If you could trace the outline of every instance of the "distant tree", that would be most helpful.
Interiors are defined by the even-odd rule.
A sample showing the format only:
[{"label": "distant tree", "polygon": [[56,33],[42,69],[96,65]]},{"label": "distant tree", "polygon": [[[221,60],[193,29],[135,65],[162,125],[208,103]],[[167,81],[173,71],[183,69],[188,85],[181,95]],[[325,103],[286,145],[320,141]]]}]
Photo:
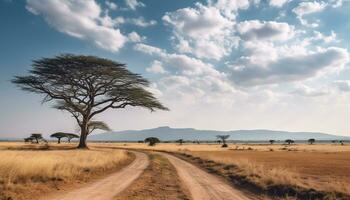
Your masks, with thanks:
[{"label": "distant tree", "polygon": [[12,82],[24,90],[35,93],[45,95],[43,102],[55,101],[54,108],[69,112],[76,120],[81,130],[78,148],[87,148],[86,141],[89,132],[88,125],[92,118],[101,113],[109,109],[122,109],[127,106],[148,108],[150,111],[161,110],[169,110],[164,106],[146,89],[150,83],[140,75],[131,72],[127,69],[125,64],[93,56],[89,56],[66,54],[50,58],[44,58],[33,61],[33,68],[28,76],[16,76]]},{"label": "distant tree", "polygon": [[31,139],[36,141],[36,143],[40,143],[38,142],[43,139],[42,134],[38,133],[34,133],[32,134],[31,134],[30,138],[33,138]]},{"label": "distant tree", "polygon": [[311,145],[315,143],[317,141],[313,138],[312,138],[308,140],[308,143]]},{"label": "distant tree", "polygon": [[145,143],[149,143],[149,146],[154,146],[157,144],[155,143],[160,143],[160,140],[158,138],[154,137],[149,137],[145,139]]},{"label": "distant tree", "polygon": [[56,132],[56,133],[50,135],[50,137],[53,137],[58,139],[57,143],[60,144],[61,140],[61,138],[67,137],[67,133],[60,132]]},{"label": "distant tree", "polygon": [[275,142],[275,140],[269,140],[269,141],[272,146]]},{"label": "distant tree", "polygon": [[24,142],[26,143],[27,142],[31,142],[32,143],[33,142],[33,138],[31,137],[26,137],[28,138],[24,138]]},{"label": "distant tree", "polygon": [[334,144],[338,141],[335,140],[330,141]]},{"label": "distant tree", "polygon": [[185,142],[184,141],[183,139],[178,139],[180,140],[175,141],[181,145]]},{"label": "distant tree", "polygon": [[215,141],[219,144],[221,144],[221,140],[219,140]]},{"label": "distant tree", "polygon": [[344,143],[343,141],[339,141],[339,142],[343,147]]},{"label": "distant tree", "polygon": [[69,144],[70,142],[73,138],[79,138],[79,136],[75,134],[71,133],[66,133],[66,136],[67,138]]},{"label": "distant tree", "polygon": [[231,136],[229,135],[217,135],[216,137],[221,140],[223,144],[222,147],[225,148],[223,147],[228,147],[227,143],[226,145],[226,140]]},{"label": "distant tree", "polygon": [[289,145],[295,142],[294,140],[288,139],[284,141]]}]

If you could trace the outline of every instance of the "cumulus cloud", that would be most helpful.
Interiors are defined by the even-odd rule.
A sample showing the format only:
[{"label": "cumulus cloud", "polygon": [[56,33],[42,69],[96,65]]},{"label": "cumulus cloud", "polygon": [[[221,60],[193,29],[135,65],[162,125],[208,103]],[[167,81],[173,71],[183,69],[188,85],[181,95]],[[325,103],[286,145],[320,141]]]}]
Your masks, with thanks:
[{"label": "cumulus cloud", "polygon": [[330,0],[331,4],[332,2],[332,7],[334,8],[341,7],[343,5],[344,1],[345,0]]},{"label": "cumulus cloud", "polygon": [[195,76],[196,75],[204,75],[206,74],[215,76],[220,75],[220,74],[221,73],[214,69],[213,65],[204,62],[200,60],[186,55],[173,53],[174,54],[168,53],[164,50],[149,45],[143,44],[136,44],[135,46],[135,50],[137,50],[147,54],[154,55],[160,58],[163,64],[185,75]]},{"label": "cumulus cloud", "polygon": [[232,47],[237,46],[238,42],[238,38],[233,35],[235,22],[229,18],[225,17],[217,7],[204,5],[199,3],[198,2],[194,8],[189,7],[180,9],[173,12],[166,13],[163,17],[163,21],[169,26],[173,28],[174,36],[180,43],[176,46],[181,53],[190,53],[200,58],[213,59],[218,60],[227,55],[232,51]]},{"label": "cumulus cloud", "polygon": [[116,52],[123,47],[127,39],[120,31],[119,29],[113,27],[109,16],[102,16],[102,12],[100,6],[93,0],[57,1],[59,0],[27,0],[26,8],[34,14],[43,16],[46,21],[52,26],[59,31],[74,37],[84,40],[91,41],[99,47],[114,52]]},{"label": "cumulus cloud", "polygon": [[112,10],[116,10],[118,8],[117,4],[111,1],[106,1],[105,3],[108,7],[108,8]]},{"label": "cumulus cloud", "polygon": [[218,9],[222,12],[224,16],[228,18],[233,19],[235,18],[239,9],[245,9],[249,8],[251,2],[253,3],[257,3],[260,1],[244,0],[234,0],[236,1],[228,0],[218,0],[216,1],[210,0],[208,4],[210,6],[214,7]]},{"label": "cumulus cloud", "polygon": [[338,81],[334,81],[334,84],[339,91],[346,92],[350,92],[350,81],[348,80],[336,80]]},{"label": "cumulus cloud", "polygon": [[157,21],[153,20],[147,21],[142,17],[137,17],[139,18],[131,18],[127,20],[132,24],[137,25],[135,26],[146,27],[152,26],[157,24]]},{"label": "cumulus cloud", "polygon": [[163,63],[157,60],[156,60],[154,61],[153,62],[150,67],[146,68],[146,71],[151,73],[158,74],[164,74],[168,72],[163,68],[162,64]]},{"label": "cumulus cloud", "polygon": [[313,34],[314,34],[311,38],[310,36],[310,40],[319,41],[323,41],[325,43],[338,42],[336,33],[333,31],[332,30],[329,36],[328,34],[328,36],[318,31],[314,31]]},{"label": "cumulus cloud", "polygon": [[236,92],[233,86],[227,78],[226,74],[222,73],[215,69],[213,65],[204,62],[198,59],[181,54],[172,53],[168,53],[164,50],[145,44],[136,44],[134,49],[158,58],[152,64],[150,67],[145,70],[154,73],[166,75],[158,81],[157,84],[165,93],[171,96],[174,95],[178,95],[184,97],[187,101],[192,101],[194,97],[212,98],[212,95],[230,93]]},{"label": "cumulus cloud", "polygon": [[268,40],[272,41],[277,40],[284,41],[289,39],[293,37],[295,33],[294,28],[294,26],[292,26],[287,23],[282,23],[273,21],[269,21],[249,20],[251,21],[246,21],[242,22],[237,25],[237,29],[241,36],[243,40]]},{"label": "cumulus cloud", "polygon": [[303,17],[310,14],[320,12],[324,10],[328,4],[322,1],[321,2],[315,1],[313,1],[308,2],[302,2],[298,4],[298,6],[293,9],[293,11],[297,16],[297,17],[300,21],[302,25],[313,27],[317,27],[319,25],[316,23],[310,23],[306,20]]},{"label": "cumulus cloud", "polygon": [[135,10],[139,7],[145,7],[145,4],[138,0],[125,0],[125,2],[129,9],[134,10]]},{"label": "cumulus cloud", "polygon": [[141,42],[145,40],[147,38],[145,37],[141,37],[140,35],[133,31],[134,32],[129,33],[128,35],[128,39],[132,42]]},{"label": "cumulus cloud", "polygon": [[340,71],[349,61],[349,55],[346,49],[331,47],[326,49],[321,49],[316,52],[311,52],[304,55],[280,57],[277,59],[268,63],[264,66],[254,64],[247,62],[237,66],[231,66],[231,79],[235,84],[242,85],[254,85],[269,84],[304,80],[308,78],[316,76],[321,73],[327,71]]},{"label": "cumulus cloud", "polygon": [[298,85],[296,89],[291,93],[306,97],[316,97],[323,96],[329,94],[329,93],[328,89],[323,88],[321,89],[316,89],[306,85],[303,84],[299,85]]},{"label": "cumulus cloud", "polygon": [[269,0],[269,5],[272,6],[277,7],[281,7],[286,4],[289,0]]},{"label": "cumulus cloud", "polygon": [[125,18],[121,16],[120,16],[113,19],[110,19],[106,22],[110,22],[110,23],[112,26],[116,25],[127,24],[132,24],[136,26],[143,27],[143,28],[156,25],[157,23],[157,21],[153,20],[148,21],[142,17],[134,18]]}]

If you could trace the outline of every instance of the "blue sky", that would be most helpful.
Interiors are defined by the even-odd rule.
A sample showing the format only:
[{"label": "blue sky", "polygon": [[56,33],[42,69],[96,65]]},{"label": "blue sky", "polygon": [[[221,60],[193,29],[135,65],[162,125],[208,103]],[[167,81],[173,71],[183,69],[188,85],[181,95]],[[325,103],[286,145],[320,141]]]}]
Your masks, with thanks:
[{"label": "blue sky", "polygon": [[313,0],[309,1],[283,0],[205,0],[201,1],[189,0],[166,1],[162,0],[97,0],[0,0],[0,25],[1,29],[0,42],[0,90],[1,94],[0,105],[0,137],[24,136],[31,132],[40,132],[47,134],[57,131],[73,131],[77,129],[72,118],[67,114],[50,108],[50,104],[41,105],[41,97],[18,90],[10,81],[14,75],[25,74],[30,68],[31,60],[66,53],[93,55],[109,58],[127,64],[129,69],[143,75],[152,82],[151,90],[172,111],[152,113],[136,108],[107,112],[97,118],[105,121],[115,130],[152,128],[157,126],[188,127],[203,129],[231,130],[236,129],[272,129],[296,131],[318,131],[344,135],[350,135],[350,127],[347,120],[350,109],[350,72],[349,68],[350,28],[350,2],[346,0]]}]

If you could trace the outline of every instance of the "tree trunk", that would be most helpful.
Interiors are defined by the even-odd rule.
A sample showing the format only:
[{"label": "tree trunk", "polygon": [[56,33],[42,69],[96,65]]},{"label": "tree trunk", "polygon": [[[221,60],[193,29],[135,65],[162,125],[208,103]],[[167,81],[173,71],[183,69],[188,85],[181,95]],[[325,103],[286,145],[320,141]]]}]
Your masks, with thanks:
[{"label": "tree trunk", "polygon": [[58,144],[60,144],[60,142],[61,138],[58,138]]},{"label": "tree trunk", "polygon": [[83,123],[81,126],[81,132],[79,144],[77,148],[80,149],[86,149],[88,148],[86,144],[87,135],[88,135],[87,123]]}]

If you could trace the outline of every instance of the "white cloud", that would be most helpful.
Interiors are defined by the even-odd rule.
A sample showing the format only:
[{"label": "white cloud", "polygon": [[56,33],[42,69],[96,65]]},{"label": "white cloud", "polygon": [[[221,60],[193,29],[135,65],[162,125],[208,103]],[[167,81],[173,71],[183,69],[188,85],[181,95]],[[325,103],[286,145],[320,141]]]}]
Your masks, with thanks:
[{"label": "white cloud", "polygon": [[147,27],[152,26],[157,24],[157,21],[153,20],[147,21],[142,17],[138,17],[140,18],[131,18],[127,20],[132,24],[142,27]]},{"label": "white cloud", "polygon": [[343,92],[350,92],[350,81],[348,80],[336,80],[338,81],[334,81],[334,85],[335,85],[337,89]]},{"label": "white cloud", "polygon": [[168,53],[164,50],[149,45],[143,44],[136,44],[135,46],[135,50],[137,50],[147,54],[156,56],[160,58],[163,64],[185,75],[192,76],[201,75],[205,75],[220,76],[221,73],[216,70],[213,65],[204,62],[200,60],[186,55],[173,53],[173,54]]},{"label": "white cloud", "polygon": [[331,4],[332,2],[332,7],[334,8],[341,7],[343,5],[344,1],[345,0],[330,0]]},{"label": "white cloud", "polygon": [[121,33],[119,29],[113,27],[108,16],[103,17],[100,6],[93,0],[57,1],[59,0],[27,0],[26,8],[34,14],[43,16],[47,22],[59,31],[74,37],[92,42],[99,47],[110,51],[115,52],[122,48],[127,40],[127,38]]},{"label": "white cloud", "polygon": [[113,19],[112,19],[108,17],[104,17],[103,22],[103,23],[107,24],[111,26],[115,26],[123,24],[132,24],[141,27],[145,28],[146,27],[153,26],[157,24],[157,21],[153,20],[148,21],[142,17],[134,18],[127,18],[120,16]]},{"label": "white cloud", "polygon": [[153,62],[150,67],[146,68],[146,71],[149,72],[156,74],[163,74],[167,73],[166,69],[165,71],[162,65],[162,62],[161,62],[157,60],[156,60],[154,61]]},{"label": "white cloud", "polygon": [[111,1],[106,1],[105,3],[108,7],[108,8],[112,10],[116,10],[118,8],[117,4]]},{"label": "white cloud", "polygon": [[302,2],[298,4],[298,6],[293,9],[293,11],[297,16],[297,17],[300,21],[302,25],[313,27],[317,27],[319,25],[316,23],[310,23],[306,20],[303,17],[310,14],[320,12],[324,10],[328,4],[322,1],[321,2],[315,1],[311,2],[311,1],[309,2]]},{"label": "white cloud", "polygon": [[139,7],[145,7],[145,4],[138,0],[125,0],[125,2],[129,9],[130,8],[131,10],[135,10]]},{"label": "white cloud", "polygon": [[141,42],[145,40],[147,38],[145,37],[141,37],[140,35],[133,31],[134,32],[129,33],[128,36],[128,37],[131,42]]},{"label": "white cloud", "polygon": [[231,80],[238,85],[245,85],[249,86],[254,85],[269,84],[304,80],[308,78],[314,77],[323,73],[342,70],[349,61],[349,55],[346,49],[344,49],[333,47],[325,49],[320,49],[316,52],[309,52],[305,55],[293,56],[289,55],[281,56],[274,60],[269,61],[264,65],[253,63],[248,60],[241,60],[239,65],[234,65],[230,67],[231,71]]},{"label": "white cloud", "polygon": [[156,47],[150,45],[139,43],[141,44],[136,44],[134,47],[135,50],[151,55],[153,55],[162,56],[166,54],[166,51]]},{"label": "white cloud", "polygon": [[190,57],[186,55],[173,53],[168,53],[164,50],[145,44],[136,44],[134,49],[157,57],[157,58],[146,71],[166,75],[156,83],[166,95],[165,96],[170,96],[177,95],[182,97],[191,102],[197,100],[194,98],[204,98],[208,100],[212,98],[216,95],[221,96],[226,93],[232,93],[236,91],[233,86],[227,78],[226,74],[222,73],[215,69],[213,65],[204,62],[198,59]]},{"label": "white cloud", "polygon": [[184,8],[171,12],[167,13],[163,16],[163,20],[165,23],[173,28],[174,36],[180,43],[176,46],[181,53],[190,53],[200,58],[213,59],[218,60],[227,55],[232,51],[232,48],[238,44],[238,38],[233,35],[235,22],[229,18],[226,18],[217,7],[207,6],[197,3],[195,8]]},{"label": "white cloud", "polygon": [[[229,0],[216,0],[218,1],[209,0],[209,6],[215,7],[221,11],[225,17],[232,19],[236,18],[237,12],[240,9],[245,9],[249,8],[250,5],[250,1],[248,0],[233,0],[235,1]],[[258,1],[251,1],[254,3],[260,2]]]},{"label": "white cloud", "polygon": [[272,41],[277,40],[283,41],[287,40],[291,38],[295,35],[294,26],[292,26],[287,23],[282,23],[273,21],[269,21],[249,20],[251,21],[246,21],[242,22],[237,25],[237,29],[241,36],[243,40],[268,40]]},{"label": "white cloud", "polygon": [[329,92],[328,90],[323,88],[321,89],[316,89],[303,84],[299,85],[298,85],[296,89],[291,93],[306,97],[316,97],[323,96],[329,94]]},{"label": "white cloud", "polygon": [[269,5],[276,7],[281,7],[286,4],[289,0],[269,0]]},{"label": "white cloud", "polygon": [[325,35],[322,33],[318,31],[314,31],[313,36],[309,39],[312,40],[319,41],[323,41],[325,43],[338,42],[337,40],[337,36],[335,32],[333,31],[332,30],[329,36]]}]

